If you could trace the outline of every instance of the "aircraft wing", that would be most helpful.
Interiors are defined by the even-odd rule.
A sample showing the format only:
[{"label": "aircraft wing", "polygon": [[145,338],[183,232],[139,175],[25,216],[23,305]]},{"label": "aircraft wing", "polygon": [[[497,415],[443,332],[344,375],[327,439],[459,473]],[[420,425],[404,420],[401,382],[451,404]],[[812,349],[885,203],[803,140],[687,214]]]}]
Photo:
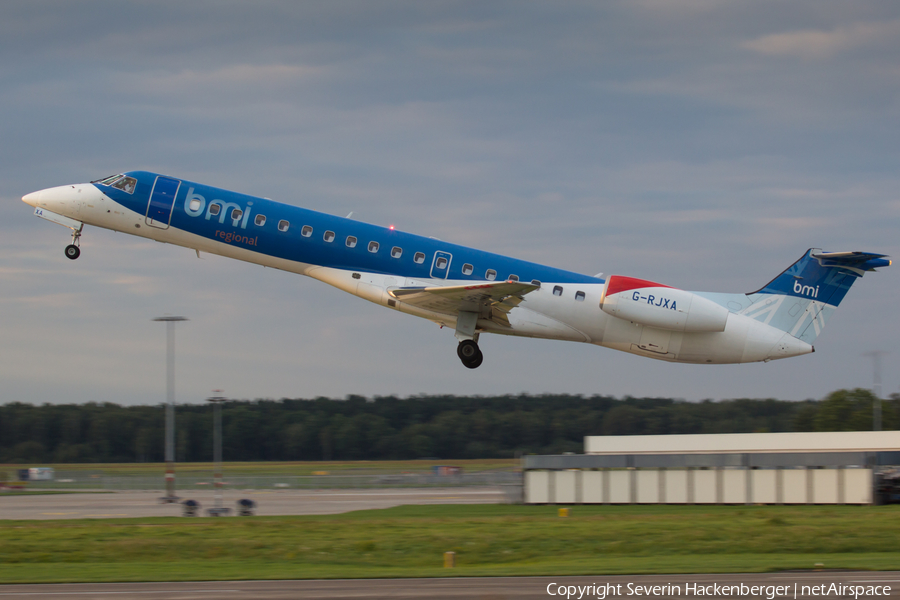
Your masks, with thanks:
[{"label": "aircraft wing", "polygon": [[523,301],[526,294],[540,288],[531,283],[505,281],[458,286],[418,287],[399,288],[391,290],[387,293],[401,302],[436,312],[457,316],[461,311],[476,312],[480,318],[487,318],[506,326],[510,326],[507,316],[510,310]]}]

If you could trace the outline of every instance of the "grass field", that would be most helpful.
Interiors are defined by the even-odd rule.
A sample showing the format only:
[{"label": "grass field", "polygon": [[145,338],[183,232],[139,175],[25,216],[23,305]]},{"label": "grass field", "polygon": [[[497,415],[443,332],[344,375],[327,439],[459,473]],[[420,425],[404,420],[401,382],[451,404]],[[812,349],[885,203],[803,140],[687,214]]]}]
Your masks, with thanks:
[{"label": "grass field", "polygon": [[[568,518],[558,518],[556,506],[449,505],[445,506],[414,506],[323,516],[192,519],[187,518],[56,521],[0,521],[0,582],[124,581],[461,576],[504,575],[705,572],[746,572],[812,568],[821,562],[826,568],[900,569],[900,506],[852,506],[754,507],[700,506],[576,506]],[[457,568],[442,569],[444,551],[456,551]]]}]

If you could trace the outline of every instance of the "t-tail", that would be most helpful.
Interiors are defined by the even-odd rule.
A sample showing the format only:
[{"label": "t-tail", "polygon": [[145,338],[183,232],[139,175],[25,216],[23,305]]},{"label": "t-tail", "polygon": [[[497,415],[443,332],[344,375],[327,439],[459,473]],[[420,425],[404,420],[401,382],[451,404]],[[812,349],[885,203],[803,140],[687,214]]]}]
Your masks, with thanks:
[{"label": "t-tail", "polygon": [[795,263],[761,289],[747,295],[753,303],[741,313],[788,333],[804,342],[811,344],[824,328],[826,322],[837,308],[856,279],[862,277],[865,272],[892,265],[890,261],[882,254],[862,252],[822,252],[817,249],[810,249]]}]

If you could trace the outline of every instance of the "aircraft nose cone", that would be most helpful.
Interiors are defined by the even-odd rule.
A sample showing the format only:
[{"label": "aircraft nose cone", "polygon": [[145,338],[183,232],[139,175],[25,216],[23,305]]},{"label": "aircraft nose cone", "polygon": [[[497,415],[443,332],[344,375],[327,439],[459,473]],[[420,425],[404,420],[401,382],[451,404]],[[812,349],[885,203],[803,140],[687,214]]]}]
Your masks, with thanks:
[{"label": "aircraft nose cone", "polygon": [[37,191],[28,194],[22,197],[22,201],[32,206],[36,207],[41,198],[42,193],[41,191]]},{"label": "aircraft nose cone", "polygon": [[89,184],[76,184],[74,185],[67,185],[44,189],[28,194],[22,198],[23,202],[38,208],[45,209],[60,214],[74,218],[86,200],[94,199],[101,194],[94,186]]}]

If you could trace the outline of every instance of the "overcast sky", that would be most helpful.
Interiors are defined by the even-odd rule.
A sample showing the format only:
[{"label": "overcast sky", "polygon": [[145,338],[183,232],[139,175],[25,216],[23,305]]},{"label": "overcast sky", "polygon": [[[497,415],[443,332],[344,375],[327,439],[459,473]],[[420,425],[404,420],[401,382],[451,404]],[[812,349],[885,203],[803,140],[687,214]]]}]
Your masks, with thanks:
[{"label": "overcast sky", "polygon": [[884,395],[898,391],[900,265],[859,280],[816,342],[816,354],[764,364],[725,366],[674,365],[584,344],[483,336],[484,365],[473,371],[459,364],[452,330],[384,309],[310,279],[159,243],[86,226],[79,261],[63,257],[70,230],[36,218],[20,196],[35,190],[142,168],[353,218],[590,274],[625,274],[692,290],[747,292],[761,287],[811,247],[900,254],[900,6],[896,2],[637,0],[617,2],[393,2],[389,1],[253,2],[57,2],[5,0],[0,12],[0,402],[106,402],[152,405],[165,400],[165,326],[150,319],[167,314],[189,317],[177,330],[177,401],[200,402],[216,387],[235,398],[442,394],[569,393],[723,399],[740,397],[821,398],[833,389],[872,386],[872,362],[862,353],[884,349]]}]

